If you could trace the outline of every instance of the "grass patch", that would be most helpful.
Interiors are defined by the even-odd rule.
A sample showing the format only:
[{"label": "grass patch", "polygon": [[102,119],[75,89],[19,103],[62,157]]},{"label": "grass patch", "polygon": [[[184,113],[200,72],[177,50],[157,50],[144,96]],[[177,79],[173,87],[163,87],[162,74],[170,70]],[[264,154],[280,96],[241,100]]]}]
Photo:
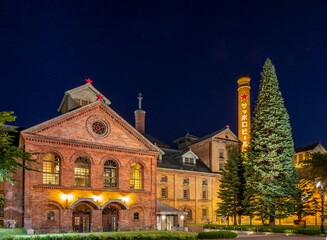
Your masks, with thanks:
[{"label": "grass patch", "polygon": [[0,238],[4,236],[13,235],[25,235],[27,234],[25,229],[23,228],[0,228]]}]

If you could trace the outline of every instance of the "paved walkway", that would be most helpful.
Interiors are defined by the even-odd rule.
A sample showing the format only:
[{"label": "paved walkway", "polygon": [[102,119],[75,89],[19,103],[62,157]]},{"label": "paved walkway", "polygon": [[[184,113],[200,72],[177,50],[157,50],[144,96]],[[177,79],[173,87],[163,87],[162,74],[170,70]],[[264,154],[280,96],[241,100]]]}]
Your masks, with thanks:
[{"label": "paved walkway", "polygon": [[275,233],[265,233],[261,232],[250,234],[246,232],[237,232],[238,236],[236,239],[240,239],[249,240],[253,239],[256,240],[262,239],[267,240],[301,240],[299,239],[308,240],[327,240],[327,238],[325,237],[316,236],[312,236],[296,234]]}]

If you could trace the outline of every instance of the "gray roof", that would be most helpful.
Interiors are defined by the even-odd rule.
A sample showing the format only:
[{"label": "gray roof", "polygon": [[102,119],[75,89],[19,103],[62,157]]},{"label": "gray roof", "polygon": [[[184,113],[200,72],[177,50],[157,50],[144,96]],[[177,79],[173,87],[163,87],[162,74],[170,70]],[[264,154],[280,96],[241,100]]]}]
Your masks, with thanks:
[{"label": "gray roof", "polygon": [[156,138],[152,136],[147,133],[145,133],[139,132],[152,143],[157,145],[158,147],[163,148],[168,148],[171,147],[167,144]]},{"label": "gray roof", "polygon": [[187,215],[187,212],[184,212],[175,208],[164,203],[158,200],[157,201],[157,214],[161,214],[172,215],[184,214]]},{"label": "gray roof", "polygon": [[200,142],[215,136],[216,135],[222,132],[228,128],[226,127],[224,128],[223,128],[219,130],[209,134],[196,140],[189,145],[192,145],[196,143]]},{"label": "gray roof", "polygon": [[185,170],[189,171],[202,172],[211,173],[211,171],[201,160],[197,160],[195,165],[184,165],[182,161],[182,155],[186,152],[181,150],[169,149],[161,148],[164,152],[165,153],[162,157],[162,161],[157,163],[157,167],[164,168],[180,170]]},{"label": "gray roof", "polygon": [[304,146],[296,147],[295,150],[296,153],[301,152],[312,150],[320,144],[320,142],[316,142],[316,143],[309,144]]}]

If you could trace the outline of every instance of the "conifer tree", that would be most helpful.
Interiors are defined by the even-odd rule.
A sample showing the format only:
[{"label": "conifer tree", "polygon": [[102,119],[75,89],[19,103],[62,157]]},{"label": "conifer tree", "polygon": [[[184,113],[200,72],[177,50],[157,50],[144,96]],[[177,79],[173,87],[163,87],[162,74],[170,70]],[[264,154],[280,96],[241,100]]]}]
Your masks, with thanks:
[{"label": "conifer tree", "polygon": [[313,182],[309,180],[303,179],[300,180],[299,189],[300,189],[297,195],[297,200],[296,215],[298,216],[298,220],[302,220],[303,217],[315,215],[319,210],[320,208],[319,199],[316,192],[317,190],[315,187]]},{"label": "conifer tree", "polygon": [[241,215],[243,211],[242,202],[243,198],[244,180],[243,174],[244,174],[242,163],[239,152],[236,147],[232,147],[232,148],[229,154],[228,159],[222,172],[221,180],[218,195],[219,199],[222,201],[218,203],[218,208],[217,213],[222,214],[226,216],[230,216],[234,218],[234,225],[237,225],[237,216]]},{"label": "conifer tree", "polygon": [[250,147],[246,164],[246,189],[245,198],[248,202],[247,210],[258,216],[264,221],[269,220],[269,225],[274,226],[276,218],[285,218],[295,211],[298,177],[293,160],[294,151],[294,147],[288,113],[284,105],[284,101],[280,91],[274,65],[268,58],[263,67],[262,77],[259,89],[258,98],[255,104],[255,109],[252,123]]}]

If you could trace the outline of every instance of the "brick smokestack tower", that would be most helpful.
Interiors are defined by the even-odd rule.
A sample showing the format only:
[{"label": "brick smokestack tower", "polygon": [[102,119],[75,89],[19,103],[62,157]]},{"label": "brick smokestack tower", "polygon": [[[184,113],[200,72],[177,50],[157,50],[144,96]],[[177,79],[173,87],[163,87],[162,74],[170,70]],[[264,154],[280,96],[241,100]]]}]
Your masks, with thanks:
[{"label": "brick smokestack tower", "polygon": [[135,127],[139,132],[144,133],[145,131],[145,116],[146,112],[143,110],[142,109],[142,100],[143,98],[141,93],[139,93],[138,98],[138,109],[134,111],[135,115]]}]

